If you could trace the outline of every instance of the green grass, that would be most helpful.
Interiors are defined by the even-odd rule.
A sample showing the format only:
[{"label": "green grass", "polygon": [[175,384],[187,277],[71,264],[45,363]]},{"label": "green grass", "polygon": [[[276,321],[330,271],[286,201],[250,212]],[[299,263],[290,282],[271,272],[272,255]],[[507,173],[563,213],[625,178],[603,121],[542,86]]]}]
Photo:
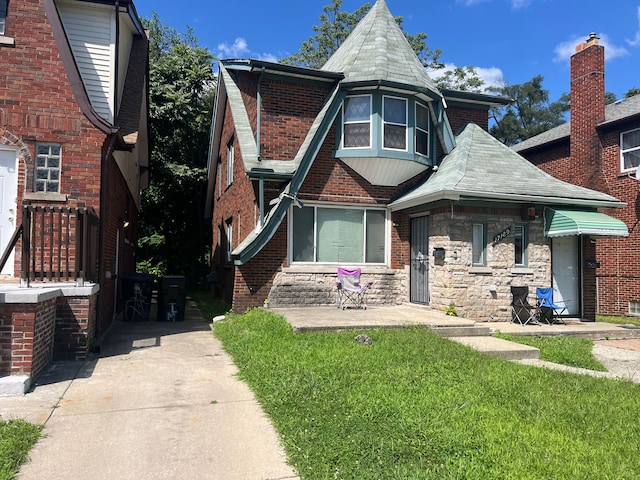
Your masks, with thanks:
[{"label": "green grass", "polygon": [[229,305],[213,297],[209,292],[201,291],[189,292],[189,296],[197,305],[203,316],[207,321],[211,321],[216,316],[226,314],[230,309]]},{"label": "green grass", "polygon": [[514,335],[499,333],[493,336],[510,341],[535,347],[540,350],[540,359],[555,363],[581,368],[598,371],[608,371],[600,362],[598,362],[592,354],[593,345],[593,341],[589,339],[572,337],[553,337]]},{"label": "green grass", "polygon": [[41,435],[42,426],[33,425],[23,420],[15,420],[7,421],[0,419],[0,480],[6,480],[13,479],[19,470],[20,466],[27,458],[29,452]]},{"label": "green grass", "polygon": [[606,316],[598,315],[595,320],[599,322],[604,322],[616,324],[623,324],[621,325],[629,324],[637,326],[640,326],[640,319],[635,317],[626,317],[610,316]]},{"label": "green grass", "polygon": [[214,324],[214,331],[238,366],[240,377],[249,384],[280,434],[290,460],[302,479],[577,479],[610,479],[637,478],[640,473],[640,457],[636,452],[640,441],[640,385],[516,364],[482,354],[433,334],[428,329],[414,328],[366,331],[374,343],[365,346],[354,339],[362,331],[294,333],[283,318],[260,308],[241,315],[228,315],[226,320]]}]

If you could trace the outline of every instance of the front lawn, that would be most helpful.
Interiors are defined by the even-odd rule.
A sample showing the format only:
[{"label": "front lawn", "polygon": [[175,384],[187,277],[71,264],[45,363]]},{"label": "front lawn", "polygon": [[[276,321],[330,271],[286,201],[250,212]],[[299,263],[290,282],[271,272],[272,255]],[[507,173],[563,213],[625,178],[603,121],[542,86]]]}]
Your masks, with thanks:
[{"label": "front lawn", "polygon": [[[636,454],[640,440],[640,385],[521,365],[484,355],[419,328],[385,330],[294,333],[283,318],[259,308],[241,316],[231,315],[214,325],[214,331],[239,368],[241,377],[249,384],[279,432],[289,458],[303,479],[603,479],[636,478],[640,473],[640,456]],[[354,337],[365,332],[374,342],[370,345],[359,343]]]},{"label": "front lawn", "polygon": [[15,475],[19,470],[20,466],[27,458],[29,452],[38,439],[40,438],[42,427],[30,424],[22,420],[15,420],[7,421],[0,419],[0,480],[8,480],[13,479]]}]

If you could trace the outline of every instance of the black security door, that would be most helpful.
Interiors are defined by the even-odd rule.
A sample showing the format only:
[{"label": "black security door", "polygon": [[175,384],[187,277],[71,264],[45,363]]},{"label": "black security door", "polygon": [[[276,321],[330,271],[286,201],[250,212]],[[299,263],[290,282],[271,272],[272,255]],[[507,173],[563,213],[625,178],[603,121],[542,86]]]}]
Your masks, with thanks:
[{"label": "black security door", "polygon": [[429,270],[428,247],[428,215],[411,219],[411,245],[410,290],[410,301],[415,303],[429,304],[428,274]]}]

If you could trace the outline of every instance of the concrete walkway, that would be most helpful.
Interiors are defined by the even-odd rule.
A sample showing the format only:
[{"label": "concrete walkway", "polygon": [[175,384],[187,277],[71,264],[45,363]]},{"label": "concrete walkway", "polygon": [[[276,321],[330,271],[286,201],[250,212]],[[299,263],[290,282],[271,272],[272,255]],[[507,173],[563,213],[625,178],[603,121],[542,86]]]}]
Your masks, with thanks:
[{"label": "concrete walkway", "polygon": [[[448,316],[443,312],[429,307],[412,304],[404,304],[396,306],[370,306],[366,309],[356,309],[340,310],[332,306],[299,308],[276,308],[272,310],[284,316],[295,331],[364,329],[377,328],[395,328],[405,326],[424,326],[443,336],[487,354],[535,366],[612,379],[627,379],[640,384],[640,328],[599,322],[582,322],[577,319],[566,319],[565,323],[552,325],[542,324],[521,325],[509,322],[476,322],[464,318]],[[598,372],[570,367],[540,360],[537,348],[492,337],[497,332],[526,336],[574,336],[595,340],[593,355],[610,371]]]},{"label": "concrete walkway", "polygon": [[117,323],[108,336],[98,357],[87,361],[54,363],[38,380],[34,391],[19,397],[0,397],[0,415],[3,419],[24,418],[32,422],[45,424],[45,437],[37,443],[18,478],[25,480],[87,478],[98,480],[151,479],[265,479],[278,480],[299,478],[287,462],[275,431],[247,386],[236,378],[237,369],[211,332],[210,324],[202,318],[198,310],[191,305],[184,322],[157,322]]}]

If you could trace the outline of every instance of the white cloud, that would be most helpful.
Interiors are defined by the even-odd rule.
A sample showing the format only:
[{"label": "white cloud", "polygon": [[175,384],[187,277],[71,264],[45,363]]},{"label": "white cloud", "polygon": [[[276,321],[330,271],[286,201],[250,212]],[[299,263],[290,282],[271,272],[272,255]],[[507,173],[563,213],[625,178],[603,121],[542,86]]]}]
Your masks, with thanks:
[{"label": "white cloud", "polygon": [[246,40],[240,37],[236,38],[233,44],[222,43],[217,46],[217,56],[221,58],[235,58],[242,57],[244,54],[249,52]]},{"label": "white cloud", "polygon": [[[554,50],[555,55],[554,60],[556,62],[564,62],[569,60],[571,56],[575,53],[575,49],[578,44],[582,43],[586,40],[586,36],[582,35],[583,36],[575,36],[568,40],[557,45]],[[629,52],[624,47],[620,47],[614,44],[607,34],[598,34],[600,39],[599,44],[605,47],[605,59],[610,60],[627,55]]]},{"label": "white cloud", "polygon": [[639,26],[639,30],[637,31],[634,39],[632,40],[626,40],[629,45],[633,47],[637,47],[640,46],[640,7],[638,7],[637,12]]},{"label": "white cloud", "polygon": [[269,53],[259,53],[255,52],[250,49],[246,40],[241,37],[237,37],[233,43],[234,44],[224,43],[218,44],[216,52],[216,56],[223,59],[236,58],[249,58],[262,60],[272,62],[277,62],[278,58],[276,55]]},{"label": "white cloud", "polygon": [[[516,10],[520,9],[525,8],[532,4],[534,0],[511,0],[511,5],[512,9]],[[456,3],[461,4],[465,6],[474,6],[483,3],[489,2],[494,0],[456,0]]]}]

